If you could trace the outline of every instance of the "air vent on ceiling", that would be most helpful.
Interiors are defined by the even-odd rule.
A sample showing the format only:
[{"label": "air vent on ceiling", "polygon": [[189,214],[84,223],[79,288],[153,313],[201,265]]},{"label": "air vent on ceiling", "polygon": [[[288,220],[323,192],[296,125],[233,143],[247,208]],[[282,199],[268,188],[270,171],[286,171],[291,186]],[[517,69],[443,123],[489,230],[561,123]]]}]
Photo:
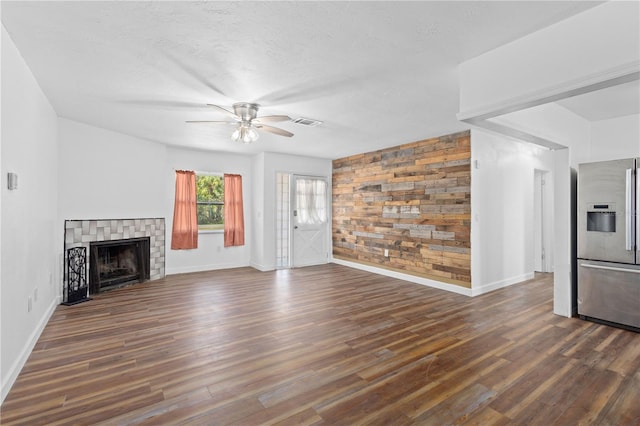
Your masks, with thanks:
[{"label": "air vent on ceiling", "polygon": [[322,121],[306,118],[300,117],[298,118],[293,120],[294,123],[306,126],[313,127],[321,125],[323,123]]}]

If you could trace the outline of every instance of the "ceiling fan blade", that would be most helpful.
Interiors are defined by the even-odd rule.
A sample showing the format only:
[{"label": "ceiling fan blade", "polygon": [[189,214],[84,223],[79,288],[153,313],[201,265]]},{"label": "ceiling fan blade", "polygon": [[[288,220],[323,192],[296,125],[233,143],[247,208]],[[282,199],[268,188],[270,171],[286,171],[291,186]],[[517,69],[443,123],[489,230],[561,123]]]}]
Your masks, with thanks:
[{"label": "ceiling fan blade", "polygon": [[211,104],[207,104],[207,106],[215,108],[219,110],[227,115],[237,121],[240,121],[240,117],[239,117],[234,113],[224,108],[217,105]]},{"label": "ceiling fan blade", "polygon": [[289,116],[285,115],[272,115],[270,116],[262,116],[258,117],[252,121],[259,123],[274,122],[290,121],[291,119]]},{"label": "ceiling fan blade", "polygon": [[[211,82],[203,75],[195,69],[187,65],[188,61],[183,60],[179,57],[169,53],[169,52],[165,50],[158,53],[164,55],[169,61],[179,69],[199,83],[205,87],[227,98],[227,94],[223,92],[220,88],[216,86]],[[209,54],[207,59],[212,60],[211,56]],[[175,74],[171,74],[176,78]],[[213,60],[212,63],[216,63]]]},{"label": "ceiling fan blade", "polygon": [[255,127],[261,130],[262,130],[282,136],[289,137],[293,136],[294,134],[288,131],[275,127],[260,124],[256,124]]}]

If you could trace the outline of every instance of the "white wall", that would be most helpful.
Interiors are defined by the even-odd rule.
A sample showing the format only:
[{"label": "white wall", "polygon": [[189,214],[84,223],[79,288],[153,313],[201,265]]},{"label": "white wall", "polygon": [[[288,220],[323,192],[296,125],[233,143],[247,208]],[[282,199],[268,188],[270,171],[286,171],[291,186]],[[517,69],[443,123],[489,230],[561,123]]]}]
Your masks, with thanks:
[{"label": "white wall", "polygon": [[[1,154],[2,198],[0,227],[2,231],[0,291],[1,309],[0,319],[1,357],[0,375],[2,386],[2,400],[6,396],[48,319],[58,303],[61,268],[58,261],[58,254],[62,252],[62,229],[55,226],[58,191],[58,169],[57,116],[11,39],[2,26],[1,122]],[[18,190],[8,191],[6,177],[8,172],[18,173]],[[32,303],[31,312],[27,311],[29,297]]]},{"label": "white wall", "polygon": [[572,242],[575,240],[572,231],[575,220],[575,214],[573,210],[575,202],[575,193],[572,181],[572,175],[575,176],[575,172],[570,168],[570,148],[553,151],[554,203],[554,285],[554,313],[565,316],[571,316],[573,312],[575,276],[572,271],[575,258],[572,248]]},{"label": "white wall", "polygon": [[[254,207],[252,184],[253,174],[250,156],[216,152],[183,149],[168,147],[167,152],[167,162],[164,167],[162,183],[164,209],[167,228],[167,243],[166,248],[167,274],[190,272],[249,266],[254,233],[251,217]],[[191,250],[170,250],[170,238],[172,226],[175,190],[175,170],[192,170],[199,172],[234,173],[242,175],[245,228],[245,246],[224,247],[224,236],[222,232],[200,233],[198,237],[198,248]]]},{"label": "white wall", "polygon": [[63,221],[71,219],[121,219],[147,217],[166,217],[165,195],[167,191],[165,184],[167,155],[165,146],[157,143],[61,118],[59,122],[59,142],[60,186],[59,209],[61,222],[57,224],[59,231],[63,232]]},{"label": "white wall", "polygon": [[553,171],[553,159],[551,151],[511,139],[498,134],[479,129],[472,129],[472,183],[471,188],[472,216],[471,239],[472,283],[472,294],[478,294],[528,279],[533,277],[535,261],[534,254],[534,178],[536,170]]},{"label": "white wall", "polygon": [[[263,180],[259,183],[261,187],[255,188],[257,192],[262,191],[263,204],[256,205],[254,217],[256,225],[256,231],[262,236],[255,239],[262,245],[255,250],[256,257],[252,259],[252,265],[260,270],[275,270],[276,248],[276,176],[278,172],[326,177],[330,184],[332,171],[332,160],[271,153],[265,153],[254,157],[254,167],[263,171]],[[331,247],[331,230],[328,226],[327,235],[327,247]],[[331,217],[328,222],[331,223]]]},{"label": "white wall", "polygon": [[640,157],[640,114],[635,114],[617,118],[592,122],[591,125],[591,147],[589,161],[604,161],[616,159],[636,157]]},{"label": "white wall", "polygon": [[[253,182],[254,192],[253,202],[254,207],[250,214],[250,218],[254,228],[252,249],[251,256],[251,266],[259,270],[264,271],[275,269],[275,258],[273,268],[266,257],[265,248],[265,231],[271,224],[266,223],[264,218],[265,202],[265,192],[268,190],[265,182],[265,153],[259,153],[252,157]],[[275,229],[275,221],[273,225]]]}]

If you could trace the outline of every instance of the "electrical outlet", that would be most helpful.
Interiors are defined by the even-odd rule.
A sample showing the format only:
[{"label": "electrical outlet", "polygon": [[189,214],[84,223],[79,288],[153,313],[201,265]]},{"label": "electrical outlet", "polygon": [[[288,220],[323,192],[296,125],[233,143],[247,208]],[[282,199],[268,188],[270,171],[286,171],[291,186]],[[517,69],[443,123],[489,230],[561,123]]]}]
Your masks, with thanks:
[{"label": "electrical outlet", "polygon": [[28,312],[31,312],[32,308],[32,299],[30,295],[28,298]]},{"label": "electrical outlet", "polygon": [[385,257],[389,257],[389,251],[388,249],[384,249],[384,255]]}]

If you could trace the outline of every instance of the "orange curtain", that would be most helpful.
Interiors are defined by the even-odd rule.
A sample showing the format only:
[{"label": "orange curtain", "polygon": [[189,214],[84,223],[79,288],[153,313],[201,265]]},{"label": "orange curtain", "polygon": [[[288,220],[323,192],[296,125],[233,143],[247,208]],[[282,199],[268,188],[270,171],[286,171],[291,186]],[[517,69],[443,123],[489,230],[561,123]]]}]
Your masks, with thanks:
[{"label": "orange curtain", "polygon": [[233,174],[224,174],[224,247],[235,246],[240,246],[244,245],[244,224],[243,207],[242,184],[242,176]]},{"label": "orange curtain", "polygon": [[171,246],[171,249],[177,250],[182,249],[194,249],[198,247],[198,229],[197,216],[196,193],[196,179],[195,172],[179,170],[176,173],[175,199]]}]

